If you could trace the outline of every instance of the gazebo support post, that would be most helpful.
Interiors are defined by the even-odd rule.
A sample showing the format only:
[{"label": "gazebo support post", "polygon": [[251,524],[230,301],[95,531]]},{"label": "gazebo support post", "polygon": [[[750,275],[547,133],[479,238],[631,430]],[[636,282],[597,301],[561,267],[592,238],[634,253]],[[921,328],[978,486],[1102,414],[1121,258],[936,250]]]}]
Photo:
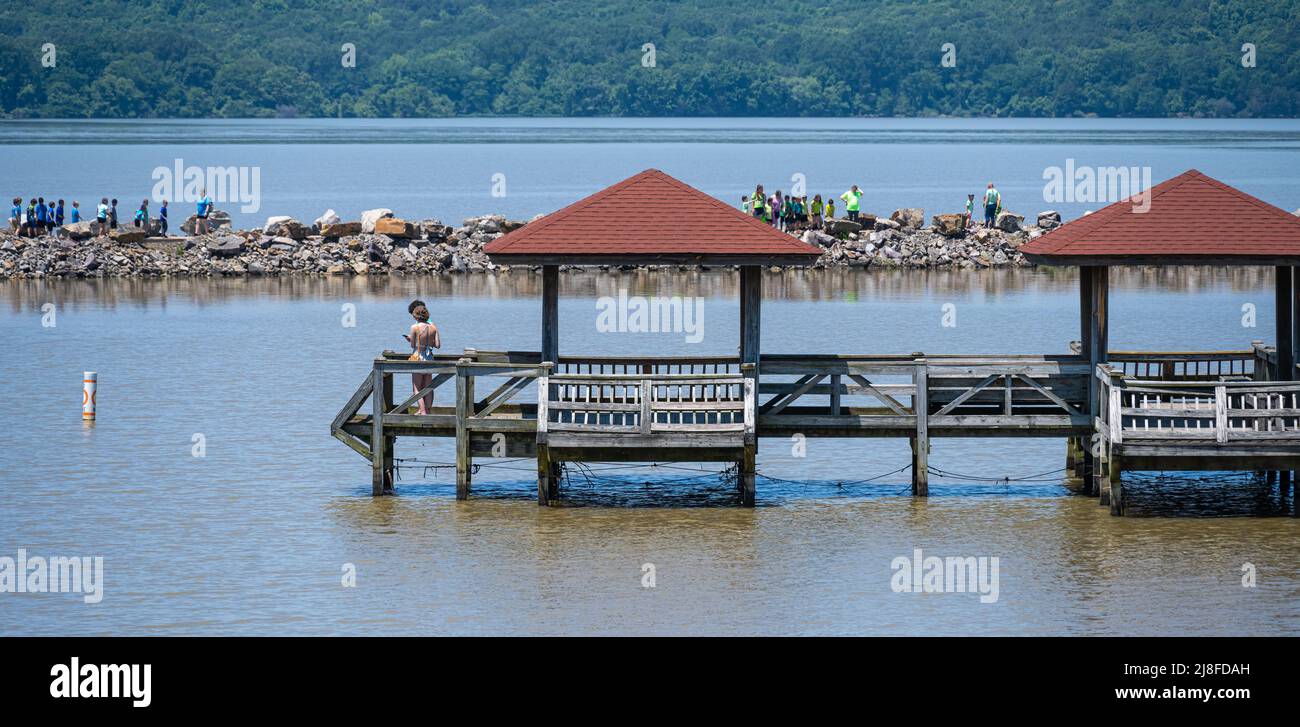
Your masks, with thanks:
[{"label": "gazebo support post", "polygon": [[[1096,367],[1108,358],[1108,316],[1109,268],[1105,266],[1080,266],[1081,347],[1083,356],[1089,361],[1088,392],[1088,410],[1090,418],[1095,422],[1099,414],[1099,386],[1096,377]],[[1101,485],[1097,477],[1100,473],[1098,459],[1094,454],[1094,441],[1082,442],[1082,454],[1084,461],[1084,481],[1087,494],[1100,496],[1100,504],[1109,504],[1109,488]],[[1097,435],[1094,423],[1094,440]]]},{"label": "gazebo support post", "polygon": [[[1080,356],[1092,365],[1086,384],[1086,398],[1090,415],[1096,417],[1093,409],[1097,395],[1097,382],[1095,378],[1095,364],[1091,356],[1091,337],[1090,333],[1093,305],[1093,296],[1092,278],[1095,268],[1090,266],[1079,266],[1079,278]],[[1083,484],[1082,491],[1084,495],[1096,495],[1093,476],[1097,458],[1093,453],[1092,443],[1088,437],[1082,437],[1076,440],[1076,449],[1078,456],[1075,472],[1081,479]]]},{"label": "gazebo support post", "polygon": [[[752,364],[752,368],[742,367],[752,379],[753,393],[757,397],[759,377],[762,285],[762,267],[755,265],[741,265],[740,270],[740,364]],[[743,446],[743,454],[737,465],[741,504],[746,507],[754,507],[756,486],[755,480],[757,439],[756,432],[752,437],[747,434]]]},{"label": "gazebo support post", "polygon": [[[554,364],[553,372],[559,370],[559,335],[558,312],[559,270],[557,265],[543,265],[542,272],[541,362]],[[551,505],[559,496],[559,464],[551,459],[544,427],[539,426],[537,449],[538,479],[538,506]],[[551,399],[552,387],[547,383],[545,391],[538,390],[539,398]],[[546,417],[545,410],[539,408],[539,413]]]},{"label": "gazebo support post", "polygon": [[928,497],[928,457],[929,451],[928,418],[929,405],[928,386],[928,361],[922,352],[913,353],[915,367],[913,377],[915,392],[913,400],[913,410],[916,418],[915,433],[910,439],[911,457],[911,494],[916,497]]},{"label": "gazebo support post", "polygon": [[456,387],[456,500],[468,500],[472,477],[472,454],[468,424],[469,419],[474,413],[475,392],[474,387],[474,379],[470,377],[467,367],[469,358],[461,358],[457,364]]},{"label": "gazebo support post", "polygon": [[[1109,266],[1092,266],[1091,272],[1087,276],[1089,291],[1089,304],[1088,327],[1084,340],[1084,349],[1087,353],[1090,366],[1089,389],[1089,416],[1095,420],[1099,414],[1098,392],[1099,388],[1095,373],[1098,364],[1105,362],[1108,357],[1108,330]],[[1099,495],[1099,505],[1110,505],[1110,488],[1099,482],[1097,464],[1093,457],[1092,468],[1094,476],[1090,479],[1097,484],[1093,493]],[[1086,449],[1089,453],[1093,448],[1093,443],[1088,441]]]},{"label": "gazebo support post", "polygon": [[[1295,326],[1296,322],[1294,297],[1296,292],[1294,267],[1280,265],[1275,267],[1275,328],[1277,361],[1275,381],[1296,381],[1295,350],[1296,335]],[[1291,471],[1277,471],[1276,478],[1280,492],[1284,495],[1290,489],[1291,479]]]}]

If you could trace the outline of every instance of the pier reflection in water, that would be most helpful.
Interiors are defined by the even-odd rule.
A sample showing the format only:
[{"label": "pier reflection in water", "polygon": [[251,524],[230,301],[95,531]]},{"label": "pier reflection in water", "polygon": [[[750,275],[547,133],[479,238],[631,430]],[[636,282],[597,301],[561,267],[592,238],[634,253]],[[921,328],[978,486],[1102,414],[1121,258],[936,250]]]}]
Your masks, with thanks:
[{"label": "pier reflection in water", "polygon": [[[105,556],[105,601],[92,609],[70,594],[4,599],[2,633],[608,633],[1189,633],[1294,634],[1300,631],[1297,521],[1279,515],[1276,488],[1241,476],[1145,487],[1139,474],[1130,490],[1135,517],[1111,518],[1095,499],[1072,496],[1059,474],[1006,484],[933,477],[927,502],[911,499],[905,474],[850,488],[835,483],[887,473],[908,460],[905,441],[813,441],[801,459],[781,440],[761,443],[758,508],[748,511],[724,504],[733,491],[709,480],[668,485],[692,472],[603,472],[600,487],[571,484],[563,508],[537,508],[534,472],[486,468],[476,477],[474,500],[457,504],[449,471],[404,469],[396,498],[370,498],[369,472],[328,434],[328,422],[378,349],[399,347],[410,298],[429,300],[449,350],[536,347],[540,275],[518,272],[494,277],[176,281],[32,281],[0,285],[0,364],[12,425],[0,431],[2,551]],[[1062,352],[1077,333],[1077,290],[1070,272],[1020,270],[973,273],[796,271],[767,276],[763,349],[772,352]],[[730,354],[736,342],[735,276],[725,270],[700,273],[565,274],[561,312],[564,349],[588,353]],[[1146,270],[1113,273],[1113,348],[1240,348],[1272,329],[1271,271]],[[679,334],[598,334],[594,298],[620,289],[705,298],[705,340],[691,345]],[[889,589],[890,561],[919,547],[937,555],[999,556],[1000,602],[983,606],[973,594],[895,594]],[[931,465],[961,475],[1025,477],[1062,468],[1065,444],[1056,440],[936,440]],[[100,421],[83,430],[76,396],[82,369],[100,371]],[[450,463],[450,445],[428,442],[397,456]],[[344,563],[357,565],[358,588],[339,587]],[[57,328],[41,327],[42,304],[57,304]],[[1257,567],[1259,587],[1241,587],[1242,564]],[[1245,303],[1258,306],[1257,330],[1241,326]],[[645,563],[656,565],[657,588],[640,587]],[[956,305],[957,327],[941,326],[942,304]],[[206,435],[206,457],[191,456],[195,433]],[[341,324],[348,304],[355,306],[356,327]]]}]

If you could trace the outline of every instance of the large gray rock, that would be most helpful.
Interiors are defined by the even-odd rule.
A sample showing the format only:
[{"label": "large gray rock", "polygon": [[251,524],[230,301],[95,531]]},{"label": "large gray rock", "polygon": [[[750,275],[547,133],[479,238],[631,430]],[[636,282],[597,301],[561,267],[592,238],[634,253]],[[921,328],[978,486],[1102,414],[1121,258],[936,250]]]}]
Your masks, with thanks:
[{"label": "large gray rock", "polygon": [[824,232],[833,236],[846,235],[852,233],[856,233],[862,230],[862,224],[845,219],[833,218],[824,220],[823,227]]},{"label": "large gray rock", "polygon": [[820,231],[810,229],[804,232],[801,239],[807,244],[827,247],[835,243],[836,239],[832,236]]},{"label": "large gray rock", "polygon": [[243,238],[233,235],[227,235],[208,239],[205,246],[211,256],[218,257],[233,257],[238,255],[244,250],[244,242]]},{"label": "large gray rock", "polygon": [[329,225],[336,224],[342,221],[334,209],[328,209],[325,213],[314,221],[314,225],[319,229]]},{"label": "large gray rock", "polygon": [[366,233],[374,233],[376,224],[378,220],[383,218],[392,217],[394,213],[391,209],[382,208],[363,211],[361,218],[361,232]]},{"label": "large gray rock", "polygon": [[902,208],[894,211],[891,215],[890,219],[898,223],[901,227],[905,228],[920,229],[924,224],[924,213],[922,208]]},{"label": "large gray rock", "polygon": [[995,226],[999,229],[1008,232],[1020,232],[1023,228],[1023,216],[1005,211],[998,215],[995,221]]},{"label": "large gray rock", "polygon": [[268,224],[263,230],[264,234],[275,237],[287,237],[297,240],[305,239],[310,229],[292,217],[277,217],[268,219]]},{"label": "large gray rock", "polygon": [[62,226],[61,231],[67,236],[77,240],[86,239],[94,236],[97,232],[98,222],[84,220],[79,222]]},{"label": "large gray rock", "polygon": [[336,239],[341,237],[350,236],[361,234],[362,230],[362,223],[358,222],[340,222],[323,226],[320,231],[322,237],[329,239]]},{"label": "large gray rock", "polygon": [[119,227],[110,231],[109,236],[112,241],[119,244],[129,244],[138,243],[144,241],[149,233],[143,228],[137,228],[133,226]]},{"label": "large gray rock", "polygon": [[263,231],[269,234],[269,230],[280,223],[289,221],[293,219],[291,216],[286,216],[283,215],[279,216],[274,216],[268,217],[263,227]]},{"label": "large gray rock", "polygon": [[1043,211],[1038,214],[1037,219],[1037,226],[1044,229],[1053,229],[1061,225],[1061,216],[1059,212],[1055,211]]},{"label": "large gray rock", "polygon": [[964,216],[960,214],[939,214],[932,217],[932,226],[938,234],[948,237],[962,237],[965,233],[964,220]]}]

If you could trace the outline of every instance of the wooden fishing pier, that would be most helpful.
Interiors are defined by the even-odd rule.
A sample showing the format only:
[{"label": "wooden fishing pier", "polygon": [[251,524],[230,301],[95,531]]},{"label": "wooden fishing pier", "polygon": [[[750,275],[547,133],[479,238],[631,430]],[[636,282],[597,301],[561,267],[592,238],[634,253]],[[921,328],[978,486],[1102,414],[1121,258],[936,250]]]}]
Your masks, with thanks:
[{"label": "wooden fishing pier", "polygon": [[[930,440],[945,437],[1053,437],[1067,440],[1067,465],[1113,514],[1124,514],[1123,471],[1241,470],[1270,472],[1286,496],[1292,471],[1300,468],[1300,384],[1296,380],[1293,266],[1300,264],[1300,220],[1193,170],[1154,187],[1146,213],[1123,201],[1054,230],[1021,248],[1040,263],[1080,265],[1080,338],[1059,355],[848,354],[759,355],[763,266],[808,264],[822,252],[655,170],[646,171],[489,243],[487,252],[499,261],[542,266],[541,348],[537,351],[477,351],[435,355],[431,361],[408,361],[409,352],[383,351],[331,425],[332,434],[371,462],[373,494],[392,491],[397,437],[455,438],[457,498],[469,497],[475,457],[536,457],[539,505],[559,499],[561,463],[570,461],[727,462],[736,465],[738,500],[752,507],[759,437],[896,437],[910,440],[912,494],[927,496]],[[560,354],[558,308],[560,264],[681,264],[736,265],[740,276],[740,326],[736,356],[621,357]],[[1109,266],[1125,264],[1208,264],[1274,265],[1276,272],[1278,348],[1256,341],[1242,350],[1168,353],[1108,350]],[[1186,239],[1138,244],[1136,251],[1108,242],[1108,234],[1130,246],[1135,230],[1167,229],[1183,218],[1188,206],[1227,206],[1256,236],[1249,245],[1187,249]],[[454,390],[452,401],[417,416],[412,407],[424,394]],[[410,374],[431,374],[430,385],[399,400],[394,376],[400,374],[404,391]],[[673,211],[672,231],[663,229],[656,205]]]}]

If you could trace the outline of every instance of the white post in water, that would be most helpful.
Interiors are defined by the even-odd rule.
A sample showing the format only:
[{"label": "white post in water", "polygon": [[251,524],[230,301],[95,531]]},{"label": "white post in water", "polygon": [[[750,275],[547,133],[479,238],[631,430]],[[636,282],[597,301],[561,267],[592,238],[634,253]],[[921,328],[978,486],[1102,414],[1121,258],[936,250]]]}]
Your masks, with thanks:
[{"label": "white post in water", "polygon": [[83,377],[83,420],[94,420],[96,416],[96,404],[97,372],[86,371]]}]

